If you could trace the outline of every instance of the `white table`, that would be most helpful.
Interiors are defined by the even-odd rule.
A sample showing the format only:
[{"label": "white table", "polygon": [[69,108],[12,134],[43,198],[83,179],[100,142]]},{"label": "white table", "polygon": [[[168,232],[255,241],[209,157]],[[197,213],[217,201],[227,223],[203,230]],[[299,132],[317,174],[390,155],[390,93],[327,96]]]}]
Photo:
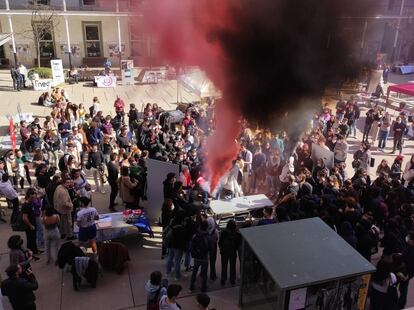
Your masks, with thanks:
[{"label": "white table", "polygon": [[[116,213],[99,214],[99,220],[95,221],[97,229],[96,240],[100,242],[113,239],[122,238],[129,234],[138,233],[138,229],[133,225],[125,223],[122,212],[114,212]],[[74,227],[74,232],[78,233],[79,229],[75,222]]]},{"label": "white table", "polygon": [[253,210],[262,208],[268,206],[273,206],[273,202],[269,199],[264,194],[255,195],[245,196],[234,198],[229,201],[219,200],[212,200],[210,203],[210,208],[216,216],[227,214],[231,214],[244,213]]}]

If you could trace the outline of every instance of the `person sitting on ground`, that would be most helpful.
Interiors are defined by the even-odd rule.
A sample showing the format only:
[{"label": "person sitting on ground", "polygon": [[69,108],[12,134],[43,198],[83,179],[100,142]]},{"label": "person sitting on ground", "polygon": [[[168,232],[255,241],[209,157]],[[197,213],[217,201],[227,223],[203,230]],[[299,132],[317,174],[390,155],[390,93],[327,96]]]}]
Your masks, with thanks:
[{"label": "person sitting on ground", "polygon": [[203,310],[216,310],[213,308],[211,309],[208,307],[210,303],[210,298],[207,294],[203,293],[196,295],[196,300],[198,308],[198,309]]},{"label": "person sitting on ground", "polygon": [[181,307],[176,301],[178,297],[178,296],[182,289],[181,285],[175,284],[170,284],[167,289],[167,295],[162,296],[160,300],[159,307],[160,310],[179,310],[182,308]]},{"label": "person sitting on ground", "polygon": [[154,309],[159,306],[160,298],[167,294],[167,288],[168,280],[164,279],[163,281],[162,277],[162,273],[159,271],[155,271],[151,273],[150,278],[145,285],[145,289],[147,293],[147,309]]}]

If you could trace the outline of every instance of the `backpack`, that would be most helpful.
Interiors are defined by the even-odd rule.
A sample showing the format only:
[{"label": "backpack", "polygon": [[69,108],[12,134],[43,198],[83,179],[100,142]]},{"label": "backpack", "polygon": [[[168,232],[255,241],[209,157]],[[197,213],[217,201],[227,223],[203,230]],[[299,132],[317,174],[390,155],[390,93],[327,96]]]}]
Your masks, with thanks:
[{"label": "backpack", "polygon": [[21,209],[15,218],[14,222],[11,223],[12,230],[18,232],[22,232],[27,230],[27,225],[24,223],[23,218],[23,211],[22,213]]},{"label": "backpack", "polygon": [[195,259],[204,259],[207,257],[208,253],[208,241],[205,234],[197,233],[193,236],[193,237],[191,241],[191,256]]},{"label": "backpack", "polygon": [[160,285],[160,287],[157,291],[153,299],[149,301],[148,300],[147,306],[147,310],[159,310],[159,304],[160,300],[159,295],[162,287]]},{"label": "backpack", "polygon": [[162,234],[163,240],[164,243],[167,248],[169,248],[173,239],[174,233],[174,229],[181,227],[183,225],[179,225],[171,226],[171,224],[164,229]]}]

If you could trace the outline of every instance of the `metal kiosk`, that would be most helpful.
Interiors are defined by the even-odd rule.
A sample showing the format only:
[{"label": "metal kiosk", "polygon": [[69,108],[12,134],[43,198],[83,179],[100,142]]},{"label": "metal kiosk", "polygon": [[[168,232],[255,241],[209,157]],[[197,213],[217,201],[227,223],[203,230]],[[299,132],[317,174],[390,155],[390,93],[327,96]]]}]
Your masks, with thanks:
[{"label": "metal kiosk", "polygon": [[240,230],[243,240],[242,263],[240,298],[241,309],[283,310],[364,310],[371,274],[375,271],[375,267],[363,257],[334,231],[319,218],[301,220],[248,228]]}]

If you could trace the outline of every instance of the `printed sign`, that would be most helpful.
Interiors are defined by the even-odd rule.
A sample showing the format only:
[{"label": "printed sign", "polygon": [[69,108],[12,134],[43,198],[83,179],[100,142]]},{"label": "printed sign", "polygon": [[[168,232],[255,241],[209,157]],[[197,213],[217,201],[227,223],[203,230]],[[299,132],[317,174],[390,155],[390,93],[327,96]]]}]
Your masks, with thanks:
[{"label": "printed sign", "polygon": [[32,81],[34,89],[35,90],[49,90],[52,88],[53,80],[51,79],[37,79]]},{"label": "printed sign", "polygon": [[60,59],[54,59],[56,60],[51,60],[51,65],[53,80],[53,86],[56,86],[62,83],[64,83],[65,79],[63,69],[62,60]]},{"label": "printed sign", "polygon": [[123,85],[132,85],[134,84],[133,69],[133,60],[122,60],[121,62],[122,82]]},{"label": "printed sign", "polygon": [[117,83],[117,78],[114,76],[95,76],[95,81],[97,85],[97,87],[101,88],[105,88],[116,87]]}]

